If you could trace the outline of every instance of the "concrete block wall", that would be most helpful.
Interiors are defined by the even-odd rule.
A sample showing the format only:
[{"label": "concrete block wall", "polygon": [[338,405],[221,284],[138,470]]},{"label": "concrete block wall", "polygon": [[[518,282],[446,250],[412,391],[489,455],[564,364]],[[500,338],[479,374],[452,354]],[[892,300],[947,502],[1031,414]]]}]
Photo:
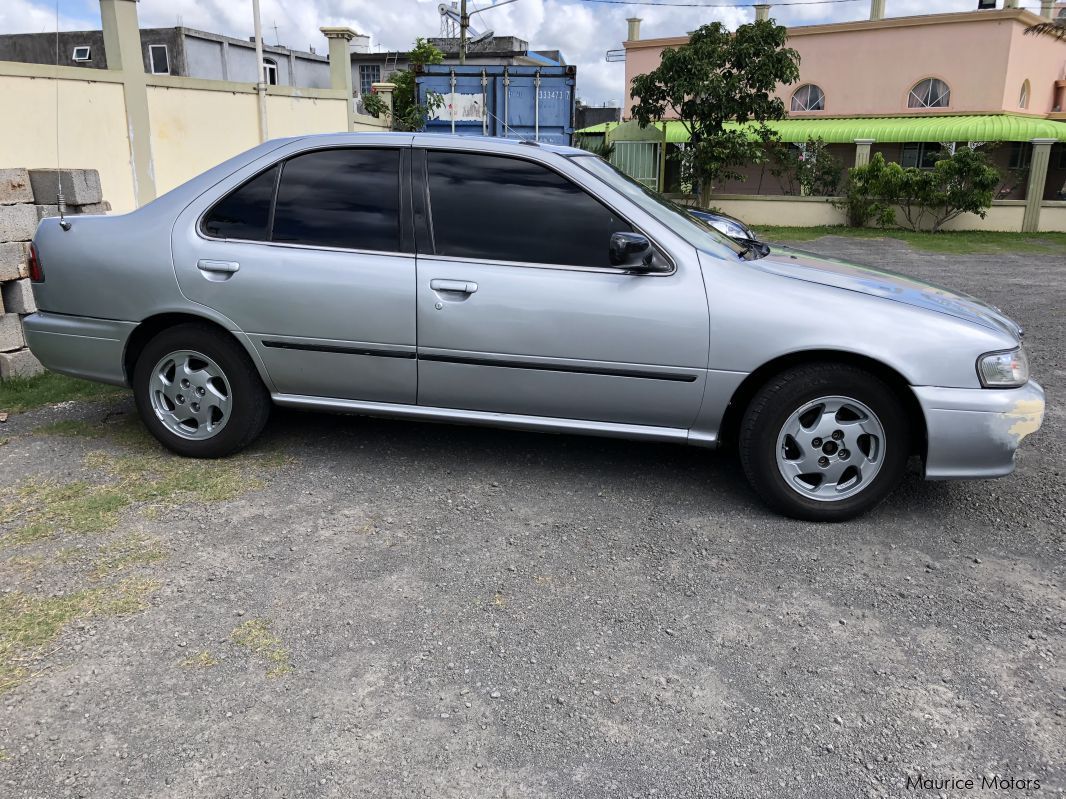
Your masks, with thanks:
[{"label": "concrete block wall", "polygon": [[43,367],[26,347],[21,318],[36,311],[28,270],[29,245],[40,219],[58,216],[57,188],[62,187],[67,214],[107,213],[111,207],[102,197],[98,170],[74,169],[40,169],[0,168],[0,380],[15,376],[28,377],[43,371]]}]

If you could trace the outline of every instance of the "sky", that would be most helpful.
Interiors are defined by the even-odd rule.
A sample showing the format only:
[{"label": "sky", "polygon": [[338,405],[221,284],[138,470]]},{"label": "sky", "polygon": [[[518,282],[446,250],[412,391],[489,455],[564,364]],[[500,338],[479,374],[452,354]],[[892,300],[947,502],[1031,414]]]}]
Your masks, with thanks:
[{"label": "sky", "polygon": [[[527,40],[533,49],[560,49],[568,63],[577,65],[577,95],[588,104],[622,104],[624,92],[624,63],[605,63],[606,50],[620,48],[627,31],[626,17],[642,17],[642,38],[680,35],[712,20],[721,20],[731,29],[754,19],[751,0],[655,0],[660,3],[690,3],[702,8],[631,3],[620,4],[574,0],[520,0],[491,10],[492,0],[469,0],[470,9],[489,9],[472,17],[473,26]],[[319,54],[328,51],[319,29],[323,25],[344,25],[371,36],[374,48],[407,50],[416,36],[438,36],[440,29],[439,0],[260,0],[265,42],[300,49],[314,47]],[[141,27],[169,27],[179,25],[246,38],[253,32],[252,0],[141,0],[138,9]],[[869,15],[869,0],[832,0],[828,2],[789,0],[792,4],[772,8],[770,15],[786,26],[862,19]],[[0,0],[0,33],[55,31],[56,0]],[[58,0],[61,30],[97,29],[101,26],[98,0]],[[900,16],[976,9],[977,0],[887,0],[886,16]],[[1021,6],[1038,11],[1040,0],[1022,0]]]}]

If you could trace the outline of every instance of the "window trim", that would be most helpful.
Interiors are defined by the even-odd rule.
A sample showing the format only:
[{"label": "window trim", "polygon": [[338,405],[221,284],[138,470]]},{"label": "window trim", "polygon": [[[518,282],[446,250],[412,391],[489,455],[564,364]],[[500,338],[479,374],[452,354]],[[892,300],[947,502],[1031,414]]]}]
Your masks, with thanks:
[{"label": "window trim", "polygon": [[[200,239],[215,242],[228,242],[331,252],[408,257],[414,257],[416,253],[413,238],[410,234],[410,221],[404,218],[410,211],[410,180],[405,183],[404,176],[405,153],[410,151],[410,145],[368,144],[340,144],[312,147],[293,152],[260,168],[214,199],[197,218],[194,228]],[[398,244],[402,249],[405,245],[409,250],[374,250],[272,241],[274,218],[279,187],[285,163],[294,158],[318,152],[337,150],[397,150],[400,156],[397,171],[399,197],[398,209],[399,217]],[[277,167],[270,207],[266,240],[218,237],[208,234],[204,227],[206,217],[225,199],[271,169]],[[405,203],[405,193],[408,197]]]},{"label": "window trim", "polygon": [[[170,67],[169,53],[167,45],[164,43],[148,44],[149,65],[151,70],[151,74],[156,75],[167,75],[171,74]],[[167,71],[156,71],[155,57],[153,52],[158,48],[162,48],[166,59]]]},{"label": "window trim", "polygon": [[1031,84],[1028,78],[1024,79],[1019,92],[1019,108],[1028,110],[1031,102]]},{"label": "window trim", "polygon": [[[477,150],[434,145],[427,143],[411,145],[418,159],[417,165],[413,173],[413,180],[420,184],[414,191],[415,197],[425,204],[421,207],[425,217],[423,224],[426,229],[419,232],[428,239],[432,252],[416,253],[419,258],[436,261],[467,261],[473,264],[506,267],[526,267],[543,269],[627,275],[643,277],[671,277],[677,273],[677,263],[667,249],[627,216],[550,163],[520,154],[502,153],[486,150]],[[643,234],[670,266],[669,271],[648,272],[636,271],[620,267],[606,267],[571,264],[557,264],[443,255],[437,253],[432,221],[432,208],[429,187],[428,152],[459,153],[507,158],[529,162],[545,168],[574,185],[588,196],[627,223],[634,231]]]},{"label": "window trim", "polygon": [[[75,45],[72,51],[71,60],[77,63],[84,63],[92,60],[91,49],[91,45]],[[78,52],[81,50],[85,50],[85,55],[82,59],[78,57]]]}]

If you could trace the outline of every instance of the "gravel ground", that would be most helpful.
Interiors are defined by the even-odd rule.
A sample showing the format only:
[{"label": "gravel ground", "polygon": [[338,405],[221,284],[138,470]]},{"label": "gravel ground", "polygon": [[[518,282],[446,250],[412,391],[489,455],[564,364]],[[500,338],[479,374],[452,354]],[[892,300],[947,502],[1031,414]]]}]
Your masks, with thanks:
[{"label": "gravel ground", "polygon": [[[730,454],[664,446],[279,411],[250,455],[219,466],[168,458],[143,442],[127,401],[52,408],[12,417],[1,429],[0,475],[23,479],[0,534],[14,535],[29,518],[61,526],[63,515],[43,516],[32,487],[81,480],[93,491],[128,490],[139,498],[80,533],[60,532],[0,548],[0,597],[53,597],[141,580],[144,601],[138,609],[81,616],[29,654],[20,684],[0,696],[0,793],[7,797],[690,797],[1051,796],[1066,793],[1066,631],[1063,392],[1066,388],[1066,265],[1060,255],[928,255],[896,242],[824,238],[801,247],[900,270],[988,298],[1026,325],[1034,370],[1052,402],[1043,430],[1026,442],[1015,476],[995,482],[924,483],[911,476],[887,503],[860,521],[823,527],[776,518],[759,506]],[[975,790],[908,789],[906,781],[917,777],[973,779]],[[166,495],[160,471],[219,489]],[[995,775],[1030,787],[980,790]],[[135,538],[155,556],[126,557]]]}]

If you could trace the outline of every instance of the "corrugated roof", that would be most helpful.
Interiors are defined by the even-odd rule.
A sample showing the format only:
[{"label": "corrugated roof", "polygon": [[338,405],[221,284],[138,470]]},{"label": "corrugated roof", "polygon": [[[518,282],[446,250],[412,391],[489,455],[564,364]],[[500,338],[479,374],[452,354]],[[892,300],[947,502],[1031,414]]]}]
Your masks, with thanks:
[{"label": "corrugated roof", "polygon": [[[810,138],[820,138],[827,143],[854,143],[855,139],[871,139],[885,143],[933,141],[1028,141],[1035,138],[1051,138],[1066,142],[1066,123],[1011,114],[957,115],[861,118],[793,118],[768,123],[768,127],[776,131],[783,142],[802,142]],[[640,129],[635,121],[619,124],[603,123],[580,130],[578,134],[602,134],[610,130],[612,140],[619,141],[648,138],[648,129]],[[678,120],[666,123],[666,137],[668,142],[685,142],[689,137],[684,127]]]}]

